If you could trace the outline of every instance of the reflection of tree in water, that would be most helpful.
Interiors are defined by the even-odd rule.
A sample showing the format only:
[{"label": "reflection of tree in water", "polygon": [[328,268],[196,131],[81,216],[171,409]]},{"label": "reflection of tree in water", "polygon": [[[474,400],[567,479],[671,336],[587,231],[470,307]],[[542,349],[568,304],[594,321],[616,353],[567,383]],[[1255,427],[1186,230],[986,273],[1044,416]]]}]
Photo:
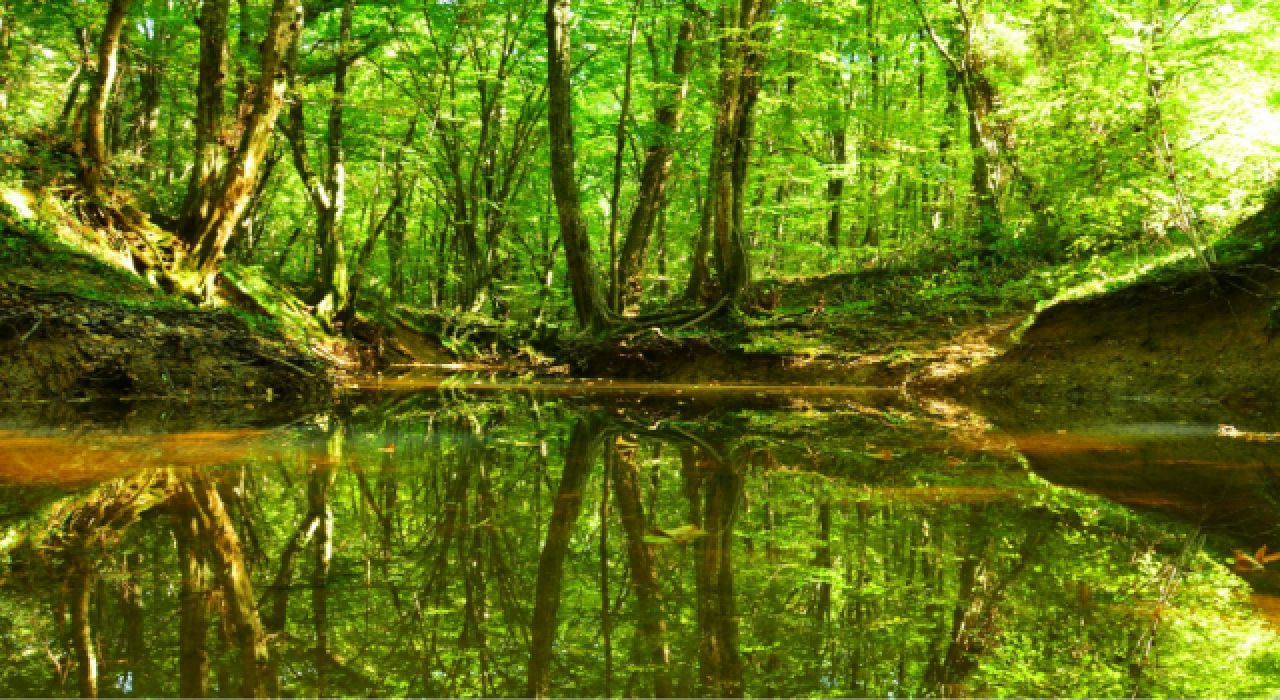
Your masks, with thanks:
[{"label": "reflection of tree in water", "polygon": [[1116,508],[1121,528],[1086,523],[1072,510],[998,501],[917,502],[893,496],[944,462],[940,455],[917,469],[904,453],[893,463],[863,446],[876,426],[854,421],[825,428],[819,439],[797,440],[778,427],[748,430],[711,421],[677,424],[541,405],[439,405],[415,399],[349,420],[330,420],[232,469],[158,470],[108,483],[27,522],[26,542],[11,550],[0,607],[37,656],[0,645],[0,686],[9,694],[316,695],[654,695],[953,695],[1005,688],[1054,695],[1050,680],[993,675],[1031,662],[1048,669],[1103,657],[1121,692],[1163,693],[1157,653],[1174,628],[1154,622],[1176,602],[1174,580],[1204,567],[1197,548]]}]

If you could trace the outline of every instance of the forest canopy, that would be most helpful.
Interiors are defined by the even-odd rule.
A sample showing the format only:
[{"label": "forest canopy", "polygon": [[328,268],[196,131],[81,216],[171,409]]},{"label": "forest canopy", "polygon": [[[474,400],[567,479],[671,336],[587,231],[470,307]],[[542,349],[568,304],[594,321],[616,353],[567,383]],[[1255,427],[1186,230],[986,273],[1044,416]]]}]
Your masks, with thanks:
[{"label": "forest canopy", "polygon": [[1277,12],[1268,2],[1016,0],[744,0],[737,2],[466,0],[412,3],[353,0],[123,0],[91,1],[0,0],[0,177],[11,184],[62,192],[86,220],[120,233],[140,274],[206,299],[215,278],[228,264],[253,269],[296,290],[326,326],[341,327],[361,304],[392,304],[594,328],[693,323],[716,313],[759,305],[757,280],[887,267],[951,271],[988,266],[1022,270],[1118,250],[1182,250],[1211,265],[1212,243],[1273,183],[1280,135]]}]

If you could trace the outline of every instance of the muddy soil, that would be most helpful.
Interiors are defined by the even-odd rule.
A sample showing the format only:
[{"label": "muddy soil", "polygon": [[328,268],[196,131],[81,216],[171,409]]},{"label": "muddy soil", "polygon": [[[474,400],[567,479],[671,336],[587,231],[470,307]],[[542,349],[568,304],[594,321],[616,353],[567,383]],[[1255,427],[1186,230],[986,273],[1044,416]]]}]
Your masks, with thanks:
[{"label": "muddy soil", "polygon": [[278,400],[318,402],[327,400],[332,390],[325,363],[277,334],[256,332],[234,314],[190,311],[133,311],[124,306],[0,282],[0,376],[0,400],[91,399],[120,396],[263,402]]},{"label": "muddy soil", "polygon": [[1204,402],[1267,407],[1280,403],[1280,345],[1268,323],[1268,314],[1275,301],[1272,294],[1259,291],[1278,287],[1275,274],[1256,272],[1247,279],[1236,275],[1220,275],[1214,284],[1201,277],[1167,285],[1149,283],[1100,298],[1059,304],[1043,312],[1017,343],[988,364],[958,379],[948,391],[978,396],[976,403],[1139,401],[1185,403]]},{"label": "muddy soil", "polygon": [[650,331],[607,343],[574,349],[562,356],[573,376],[676,383],[719,382],[754,384],[813,386],[854,386],[884,388],[909,388],[922,380],[939,385],[994,358],[1010,333],[1028,315],[1018,311],[963,325],[916,324],[904,328],[889,342],[863,342],[841,353],[771,353],[720,347],[716,340],[701,338],[673,338]]}]

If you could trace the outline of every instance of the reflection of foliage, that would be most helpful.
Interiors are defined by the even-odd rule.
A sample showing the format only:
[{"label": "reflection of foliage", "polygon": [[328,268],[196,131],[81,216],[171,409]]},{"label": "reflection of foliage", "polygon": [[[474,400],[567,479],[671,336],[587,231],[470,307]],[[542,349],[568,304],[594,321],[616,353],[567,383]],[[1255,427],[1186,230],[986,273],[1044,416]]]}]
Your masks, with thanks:
[{"label": "reflection of foliage", "polygon": [[[702,421],[667,422],[631,409],[577,413],[558,402],[517,395],[494,401],[446,400],[422,395],[392,398],[293,432],[292,439],[209,477],[238,536],[281,693],[332,695],[526,695],[531,642],[550,629],[550,688],[556,695],[647,694],[846,695],[1246,695],[1280,688],[1280,645],[1249,618],[1242,583],[1200,547],[1197,531],[1148,519],[1101,499],[1041,483],[1015,462],[950,447],[926,422],[863,407],[831,412],[715,411]],[[179,512],[172,499],[151,501],[101,541],[90,617],[101,656],[101,692],[165,695],[178,693],[179,558],[173,543]],[[65,695],[76,672],[65,613],[68,569],[34,545],[10,553],[0,594],[0,693]],[[222,620],[230,614],[217,593],[208,625],[209,693],[239,693],[244,646]],[[539,633],[537,589],[556,505],[568,495],[581,501],[569,516],[553,624]],[[60,522],[83,522],[93,499],[59,505]],[[601,510],[606,472],[590,455],[604,448],[611,507]],[[585,465],[580,488],[565,494],[567,472]],[[105,486],[99,493],[133,494],[127,480]],[[659,529],[674,547],[645,541],[651,527]],[[59,536],[33,535],[33,545],[54,543]],[[608,664],[601,622],[609,620]]]}]

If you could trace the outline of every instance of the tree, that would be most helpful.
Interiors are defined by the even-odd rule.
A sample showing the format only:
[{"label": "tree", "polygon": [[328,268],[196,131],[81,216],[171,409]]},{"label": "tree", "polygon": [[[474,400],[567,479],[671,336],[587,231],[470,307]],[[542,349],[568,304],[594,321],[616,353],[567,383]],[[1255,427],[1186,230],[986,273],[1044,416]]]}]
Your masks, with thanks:
[{"label": "tree", "polygon": [[[241,217],[251,200],[259,169],[268,148],[276,119],[282,107],[287,83],[286,55],[303,25],[303,6],[300,0],[274,0],[260,47],[259,77],[247,92],[236,130],[239,136],[222,176],[209,183],[214,193],[207,198],[211,204],[178,233],[190,249],[177,263],[172,277],[178,288],[211,297],[214,292],[215,278],[226,247],[234,234]],[[210,50],[222,50],[216,42],[209,42]]]}]

